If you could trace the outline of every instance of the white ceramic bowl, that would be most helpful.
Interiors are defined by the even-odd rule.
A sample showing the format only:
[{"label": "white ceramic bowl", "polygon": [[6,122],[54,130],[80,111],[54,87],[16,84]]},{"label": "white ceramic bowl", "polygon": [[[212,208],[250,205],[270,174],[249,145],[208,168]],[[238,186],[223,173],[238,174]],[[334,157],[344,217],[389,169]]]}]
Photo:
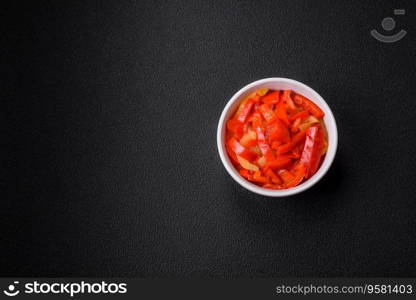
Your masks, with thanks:
[{"label": "white ceramic bowl", "polygon": [[[330,167],[335,157],[338,141],[338,135],[336,123],[332,112],[328,105],[325,101],[318,93],[308,86],[300,82],[291,79],[283,78],[266,78],[254,82],[247,85],[241,89],[229,100],[222,113],[219,121],[217,133],[217,144],[220,157],[224,166],[233,179],[243,187],[255,193],[266,196],[273,197],[283,197],[296,194],[306,190],[316,184],[326,173]],[[301,184],[292,188],[281,190],[275,190],[263,188],[248,181],[240,175],[231,162],[228,156],[225,146],[225,142],[226,122],[233,114],[242,100],[254,91],[262,88],[266,88],[276,90],[284,90],[289,89],[310,99],[318,105],[325,113],[324,120],[328,134],[328,150],[320,167],[316,173],[310,178]]]}]

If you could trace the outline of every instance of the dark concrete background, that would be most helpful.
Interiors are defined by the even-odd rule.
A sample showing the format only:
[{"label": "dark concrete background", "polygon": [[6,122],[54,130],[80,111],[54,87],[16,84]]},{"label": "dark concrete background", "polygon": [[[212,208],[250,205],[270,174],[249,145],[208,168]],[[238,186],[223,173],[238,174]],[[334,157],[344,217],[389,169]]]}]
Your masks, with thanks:
[{"label": "dark concrete background", "polygon": [[[0,276],[110,276],[177,277],[374,276],[416,276],[416,251],[415,150],[416,138],[415,1],[287,1],[64,1],[36,2],[29,7],[17,2],[2,9],[1,63],[1,145]],[[288,77],[304,82],[319,92],[332,108],[339,127],[339,149],[333,166],[324,179],[312,189],[299,195],[282,199],[265,198],[246,191],[233,181],[222,166],[216,150],[216,127],[221,111],[230,97],[245,84],[266,77]],[[407,36],[395,44],[383,44],[370,37],[370,30],[376,28],[383,32],[379,23],[384,17],[393,16],[393,8],[406,8],[406,16],[395,16],[397,27],[408,30]]]}]

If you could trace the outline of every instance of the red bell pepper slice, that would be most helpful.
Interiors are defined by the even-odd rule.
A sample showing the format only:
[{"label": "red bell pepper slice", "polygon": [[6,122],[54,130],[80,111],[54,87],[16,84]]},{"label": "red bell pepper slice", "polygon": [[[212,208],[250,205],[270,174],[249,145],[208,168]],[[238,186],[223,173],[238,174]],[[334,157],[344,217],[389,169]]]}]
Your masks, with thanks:
[{"label": "red bell pepper slice", "polygon": [[280,154],[286,153],[293,149],[296,146],[305,139],[306,135],[306,130],[298,132],[296,135],[294,135],[291,142],[287,143],[277,147],[276,151]]},{"label": "red bell pepper slice", "polygon": [[280,93],[279,91],[275,91],[267,94],[262,98],[263,103],[270,104],[277,104],[279,102],[280,98]]},{"label": "red bell pepper slice", "polygon": [[294,97],[296,103],[302,106],[311,113],[314,117],[318,118],[318,119],[323,117],[325,115],[323,111],[313,102],[307,98],[301,95],[297,94]]},{"label": "red bell pepper slice", "polygon": [[256,129],[258,146],[259,146],[260,150],[265,157],[267,162],[274,159],[274,157],[269,144],[267,142],[261,127],[257,127]]},{"label": "red bell pepper slice", "polygon": [[248,131],[248,132],[243,135],[243,136],[239,141],[240,144],[248,148],[253,147],[257,145],[257,136],[255,132],[253,131]]},{"label": "red bell pepper slice", "polygon": [[278,119],[276,119],[273,123],[269,124],[266,128],[266,135],[270,142],[271,141],[278,141],[281,143],[285,143],[290,141],[290,135],[288,129],[283,122]]},{"label": "red bell pepper slice", "polygon": [[281,141],[276,140],[272,142],[271,147],[272,149],[277,150],[278,148],[282,143]]},{"label": "red bell pepper slice", "polygon": [[292,150],[293,146],[293,143],[291,142],[284,144],[277,147],[277,149],[276,149],[278,154],[283,154],[288,152]]},{"label": "red bell pepper slice", "polygon": [[269,181],[267,177],[263,176],[262,176],[260,171],[255,171],[257,172],[254,172],[252,179],[253,181],[261,183],[269,183]]},{"label": "red bell pepper slice", "polygon": [[303,151],[301,156],[300,163],[304,164],[306,168],[306,173],[305,177],[310,178],[314,174],[315,174],[319,166],[321,160],[322,154],[321,156],[323,140],[322,132],[318,126],[311,126],[307,131],[306,135],[306,139]]},{"label": "red bell pepper slice", "polygon": [[302,120],[307,118],[309,115],[308,111],[304,110],[303,111],[296,113],[290,116],[289,120],[292,121],[293,121],[299,118]]},{"label": "red bell pepper slice", "polygon": [[247,169],[242,168],[242,169],[239,170],[240,175],[247,179],[247,180],[251,181],[253,178],[253,177]]},{"label": "red bell pepper slice", "polygon": [[287,105],[290,110],[295,110],[296,108],[296,107],[291,97],[291,90],[284,90],[283,93],[282,99]]},{"label": "red bell pepper slice", "polygon": [[241,145],[235,138],[231,138],[227,143],[227,144],[234,153],[240,156],[249,161],[252,161],[256,159],[258,155]]},{"label": "red bell pepper slice", "polygon": [[303,142],[306,136],[306,130],[302,131],[301,131],[294,135],[292,139],[292,142],[294,146],[298,145],[301,142]]},{"label": "red bell pepper slice", "polygon": [[288,188],[293,187],[299,185],[302,181],[306,174],[306,169],[304,165],[303,164],[299,164],[294,168],[294,172],[290,172],[293,176],[293,178],[287,181],[285,181],[285,187]]},{"label": "red bell pepper slice", "polygon": [[291,127],[291,131],[295,133],[299,130],[299,126],[301,121],[301,118],[297,118],[293,123]]},{"label": "red bell pepper slice", "polygon": [[290,156],[286,155],[278,155],[275,160],[270,161],[266,162],[265,167],[267,168],[280,169],[286,167],[292,162],[292,158]]},{"label": "red bell pepper slice", "polygon": [[256,129],[257,128],[262,126],[262,117],[260,113],[256,112],[254,113],[253,114],[251,119],[252,123],[252,127],[255,131]]},{"label": "red bell pepper slice", "polygon": [[294,180],[295,176],[289,171],[285,169],[281,169],[283,170],[280,170],[278,174],[279,174],[280,178],[282,178],[283,182],[285,183],[292,182],[290,181]]},{"label": "red bell pepper slice", "polygon": [[237,139],[239,139],[243,136],[244,132],[244,124],[236,119],[230,119],[227,123],[227,129],[233,133]]},{"label": "red bell pepper slice", "polygon": [[230,148],[226,143],[226,149],[229,156],[234,164],[238,165],[239,163],[236,155]]},{"label": "red bell pepper slice", "polygon": [[270,181],[276,184],[281,184],[282,182],[282,180],[275,174],[273,170],[269,168],[265,173],[268,178],[269,176]]},{"label": "red bell pepper slice", "polygon": [[284,122],[287,126],[290,124],[287,113],[287,107],[285,103],[283,102],[279,102],[277,105],[276,113],[278,118]]},{"label": "red bell pepper slice", "polygon": [[237,120],[241,122],[242,123],[244,123],[246,119],[250,113],[252,108],[254,104],[254,100],[253,99],[249,99],[244,105],[242,109],[241,110],[240,114],[237,116]]},{"label": "red bell pepper slice", "polygon": [[298,145],[293,148],[291,152],[294,158],[299,159],[300,159],[302,151],[303,151],[303,145]]},{"label": "red bell pepper slice", "polygon": [[268,104],[261,104],[258,109],[266,121],[267,123],[271,123],[272,121],[276,119],[276,116],[274,112],[269,106]]}]

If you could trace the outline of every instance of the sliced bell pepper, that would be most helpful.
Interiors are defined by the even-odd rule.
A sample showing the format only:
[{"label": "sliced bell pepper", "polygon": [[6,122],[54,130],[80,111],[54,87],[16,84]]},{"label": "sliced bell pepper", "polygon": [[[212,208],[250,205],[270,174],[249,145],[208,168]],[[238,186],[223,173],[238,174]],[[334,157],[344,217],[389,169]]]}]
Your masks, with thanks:
[{"label": "sliced bell pepper", "polygon": [[283,189],[295,186],[306,180],[316,172],[328,146],[326,128],[322,118],[323,114],[316,109],[315,104],[308,99],[295,94],[291,90],[277,91],[270,91],[265,88],[252,93],[242,101],[235,114],[226,123],[225,145],[228,155],[238,171],[243,178],[265,188],[274,189]]},{"label": "sliced bell pepper", "polygon": [[249,148],[255,146],[257,143],[257,136],[255,132],[251,130],[248,131],[248,132],[244,134],[244,136],[240,139],[239,143],[245,147]]},{"label": "sliced bell pepper", "polygon": [[268,104],[263,104],[259,106],[259,110],[266,121],[268,123],[274,122],[272,121],[276,119],[276,116],[274,112],[269,106]]},{"label": "sliced bell pepper", "polygon": [[269,181],[267,177],[263,176],[262,176],[260,171],[256,171],[255,173],[254,171],[253,177],[253,181],[260,183],[269,183]]},{"label": "sliced bell pepper", "polygon": [[276,119],[273,123],[269,124],[266,128],[266,135],[269,141],[278,141],[281,143],[285,143],[290,141],[290,135],[288,129],[283,122],[278,119]]},{"label": "sliced bell pepper", "polygon": [[265,166],[269,168],[278,169],[280,169],[286,167],[292,162],[292,158],[288,155],[278,155],[274,160],[266,162]]},{"label": "sliced bell pepper", "polygon": [[293,136],[292,140],[292,144],[295,146],[299,144],[301,142],[303,142],[306,136],[306,131],[301,131],[297,133]]},{"label": "sliced bell pepper", "polygon": [[290,182],[295,179],[295,177],[291,172],[286,169],[281,169],[283,170],[280,170],[278,174],[285,184]]},{"label": "sliced bell pepper", "polygon": [[277,140],[273,141],[272,140],[271,148],[275,150],[279,149],[278,148],[282,143],[281,141]]},{"label": "sliced bell pepper", "polygon": [[290,151],[297,145],[305,139],[306,135],[306,131],[301,131],[294,135],[291,142],[287,143],[277,147],[277,153],[281,154],[286,153]]},{"label": "sliced bell pepper", "polygon": [[276,149],[278,154],[283,154],[288,152],[292,150],[293,146],[293,143],[292,142],[288,142],[290,143],[283,144],[277,147],[277,149]]},{"label": "sliced bell pepper", "polygon": [[302,151],[303,149],[303,145],[297,145],[299,146],[295,146],[291,151],[292,154],[295,159],[299,159],[301,156]]},{"label": "sliced bell pepper", "polygon": [[264,166],[266,162],[266,158],[263,156],[259,157],[257,160],[257,164],[261,167],[263,167]]},{"label": "sliced bell pepper", "polygon": [[290,124],[287,113],[287,107],[285,103],[283,102],[279,102],[277,105],[276,113],[278,118],[282,121],[288,126]]},{"label": "sliced bell pepper", "polygon": [[259,156],[263,155],[262,154],[262,153],[258,145],[256,145],[254,146],[249,148],[249,150],[255,153]]},{"label": "sliced bell pepper", "polygon": [[290,188],[296,186],[301,183],[306,174],[306,169],[304,165],[303,164],[299,164],[294,168],[294,172],[290,173],[295,176],[290,180],[285,182],[285,186],[286,188]]},{"label": "sliced bell pepper", "polygon": [[240,169],[239,171],[240,175],[247,179],[248,180],[252,181],[250,180],[252,180],[252,176],[248,170],[243,168],[244,169]]},{"label": "sliced bell pepper", "polygon": [[310,178],[317,170],[319,166],[322,155],[321,156],[323,140],[322,132],[318,126],[313,126],[308,129],[306,133],[306,139],[303,151],[301,156],[300,161],[306,168],[306,173],[305,177]]},{"label": "sliced bell pepper", "polygon": [[304,110],[299,112],[298,112],[290,116],[289,119],[291,121],[295,121],[296,119],[301,118],[301,120],[306,119],[309,115],[308,111]]},{"label": "sliced bell pepper", "polygon": [[302,106],[307,110],[313,115],[317,118],[321,118],[324,116],[324,112],[313,102],[307,98],[299,94],[296,94],[294,97],[296,103]]},{"label": "sliced bell pepper", "polygon": [[291,110],[296,110],[296,107],[291,97],[291,90],[284,90],[283,92],[282,99],[287,105],[287,107]]},{"label": "sliced bell pepper", "polygon": [[319,124],[319,120],[312,115],[310,115],[310,116],[303,120],[299,126],[298,126],[300,130],[304,131],[310,127],[316,124]]},{"label": "sliced bell pepper", "polygon": [[235,119],[229,119],[231,120],[227,121],[227,129],[235,135],[237,139],[239,139],[243,136],[244,132],[244,124],[239,121]]},{"label": "sliced bell pepper", "polygon": [[324,137],[323,139],[323,143],[322,148],[321,155],[325,155],[327,151],[328,147],[328,143],[326,139]]},{"label": "sliced bell pepper", "polygon": [[267,161],[274,159],[274,157],[269,144],[267,142],[261,127],[257,127],[256,129],[258,146],[259,146],[260,149],[266,160]]},{"label": "sliced bell pepper", "polygon": [[293,123],[291,127],[291,131],[295,133],[299,130],[299,126],[301,122],[301,118],[297,118]]},{"label": "sliced bell pepper", "polygon": [[239,163],[237,157],[237,156],[230,148],[226,143],[226,149],[229,156],[233,162],[238,164]]},{"label": "sliced bell pepper", "polygon": [[257,128],[262,126],[262,117],[260,113],[256,112],[255,112],[252,117],[251,119],[252,123],[252,127],[255,131],[256,129]]},{"label": "sliced bell pepper", "polygon": [[237,117],[237,120],[241,122],[242,123],[244,123],[246,119],[250,113],[252,108],[254,104],[254,100],[253,99],[249,99],[244,105],[241,111]]},{"label": "sliced bell pepper", "polygon": [[270,179],[270,181],[276,184],[281,184],[282,182],[282,181],[274,172],[270,167],[265,173]]},{"label": "sliced bell pepper", "polygon": [[260,96],[264,96],[269,90],[268,88],[264,88],[262,89],[256,90],[256,94]]},{"label": "sliced bell pepper", "polygon": [[235,138],[231,138],[227,143],[229,147],[236,155],[240,156],[245,159],[249,161],[252,161],[257,158],[258,155],[255,153],[249,150],[240,144]]},{"label": "sliced bell pepper", "polygon": [[263,97],[262,99],[263,103],[270,105],[271,104],[277,104],[279,102],[280,98],[280,92],[278,91],[273,91],[275,92],[271,92],[264,96]]},{"label": "sliced bell pepper", "polygon": [[249,161],[238,155],[237,154],[237,159],[240,164],[243,168],[248,170],[251,171],[258,171],[259,169],[260,168],[256,165],[249,162]]}]

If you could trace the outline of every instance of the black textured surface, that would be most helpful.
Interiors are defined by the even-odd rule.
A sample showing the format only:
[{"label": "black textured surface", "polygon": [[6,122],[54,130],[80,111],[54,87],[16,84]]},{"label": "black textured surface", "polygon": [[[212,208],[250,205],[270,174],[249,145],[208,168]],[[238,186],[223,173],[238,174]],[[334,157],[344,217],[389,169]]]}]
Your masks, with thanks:
[{"label": "black textured surface", "polygon": [[[416,276],[415,126],[416,74],[415,1],[288,1],[184,1],[180,2],[74,1],[53,1],[2,9],[1,119],[2,163],[1,171],[0,244],[0,276],[130,276],[153,277],[260,277],[283,276]],[[226,101],[241,87],[256,79],[279,76],[297,79],[316,89],[331,105],[339,127],[339,150],[331,171],[317,186],[299,195],[283,199],[265,198],[246,191],[231,179],[220,162],[216,148],[216,125]],[[408,35],[397,44],[383,44],[370,37],[369,30],[380,27],[381,18],[391,16],[394,8],[406,8],[406,16],[396,16],[397,28],[408,29]]]}]

